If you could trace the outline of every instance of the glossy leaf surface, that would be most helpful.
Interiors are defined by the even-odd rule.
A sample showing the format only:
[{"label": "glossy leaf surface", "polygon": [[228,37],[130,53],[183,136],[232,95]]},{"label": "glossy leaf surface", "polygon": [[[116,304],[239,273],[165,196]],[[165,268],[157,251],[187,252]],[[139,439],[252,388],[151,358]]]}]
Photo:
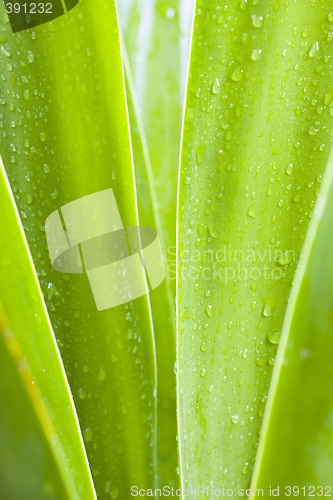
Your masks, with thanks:
[{"label": "glossy leaf surface", "polygon": [[197,1],[184,129],[179,192],[178,252],[178,381],[181,466],[183,486],[196,483],[236,488],[249,487],[268,390],[287,303],[297,263],[327,160],[331,142],[332,17],[328,2],[292,2],[286,3],[233,1],[223,5],[217,1],[207,2]]},{"label": "glossy leaf surface", "polygon": [[51,326],[47,315],[31,260],[5,177],[0,171],[0,201],[1,211],[0,234],[0,374],[0,401],[0,462],[0,493],[7,500],[21,499],[25,495],[29,498],[63,498],[77,499],[82,498],[83,492],[87,500],[94,499],[95,496],[74,406]]},{"label": "glossy leaf surface", "polygon": [[[24,227],[73,394],[97,491],[98,498],[120,498],[127,495],[131,484],[152,485],[155,479],[155,361],[153,338],[147,295],[125,304],[98,311],[87,274],[64,274],[53,270],[48,253],[44,225],[50,214],[72,201],[112,188],[124,227],[137,225],[137,212],[118,29],[114,2],[83,0],[66,14],[34,29],[13,34],[8,23],[2,23],[1,36],[4,41],[0,59],[3,99],[2,123],[6,131],[0,144],[5,166]],[[95,226],[84,221],[78,213],[78,220],[83,228]]]},{"label": "glossy leaf surface", "polygon": [[[182,89],[180,69],[181,52],[180,37],[180,21],[179,17],[180,5],[179,0],[174,0],[167,2],[160,0],[154,1],[150,0],[118,1],[120,23],[128,55],[150,155],[163,236],[167,250],[175,245],[176,202],[182,111]],[[172,265],[170,274],[173,288],[175,281],[175,265],[172,261],[174,254],[172,247],[169,255]]]},{"label": "glossy leaf surface", "polygon": [[[160,486],[166,485],[177,486],[179,479],[176,472],[178,462],[176,436],[177,432],[176,405],[176,382],[174,370],[176,348],[175,343],[175,336],[173,306],[173,297],[167,279],[159,287],[151,292],[150,297],[156,349],[157,379],[157,443],[158,477]],[[125,49],[124,48],[125,75],[128,107],[137,193],[139,219],[140,225],[156,228],[163,251],[166,266],[166,257],[153,178],[151,164],[140,113],[129,63]]]},{"label": "glossy leaf surface", "polygon": [[332,395],[333,367],[331,362],[333,319],[332,313],[333,275],[332,255],[333,249],[332,227],[333,223],[333,156],[331,155],[328,165],[324,184],[320,193],[304,247],[288,307],[265,415],[262,434],[253,481],[253,489],[258,488],[268,492],[270,487],[275,489],[279,488],[280,497],[289,497],[290,487],[295,487],[294,492],[299,488],[300,494],[309,497],[316,495],[330,496],[332,487],[333,451]]}]

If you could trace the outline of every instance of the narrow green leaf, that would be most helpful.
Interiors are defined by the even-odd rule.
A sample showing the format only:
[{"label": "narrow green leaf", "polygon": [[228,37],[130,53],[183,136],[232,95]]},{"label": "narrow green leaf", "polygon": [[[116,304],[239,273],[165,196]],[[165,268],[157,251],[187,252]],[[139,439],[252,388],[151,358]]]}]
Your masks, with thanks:
[{"label": "narrow green leaf", "polygon": [[89,469],[72,399],[57,347],[45,308],[31,260],[15,209],[3,175],[0,175],[0,198],[1,212],[0,235],[0,317],[0,392],[1,396],[0,413],[0,486],[1,496],[7,500],[26,498],[46,498],[48,493],[59,498],[81,499],[83,495],[87,500],[95,498]]},{"label": "narrow green leaf", "polygon": [[[159,477],[160,484],[176,485],[179,481],[176,472],[177,461],[175,436],[176,432],[175,391],[174,377],[175,351],[174,314],[169,314],[170,308],[164,297],[168,294],[172,312],[174,308],[175,282],[175,256],[176,201],[182,110],[182,100],[187,63],[191,19],[189,15],[191,2],[138,0],[133,1],[119,0],[117,4],[123,36],[129,59],[129,65],[133,74],[133,90],[136,94],[139,114],[142,118],[141,137],[146,136],[147,144],[146,165],[151,164],[152,175],[150,183],[156,193],[156,202],[154,209],[157,225],[164,244],[167,267],[166,285],[153,292],[151,300],[156,342],[158,390],[158,443]],[[138,189],[139,217],[145,214],[148,197],[142,183],[138,155],[141,147],[136,145],[135,120],[132,121],[130,113],[134,158]]]},{"label": "narrow green leaf", "polygon": [[332,142],[332,64],[332,28],[329,3],[311,1],[282,3],[233,1],[223,6],[217,0],[211,2],[197,1],[183,139],[179,196],[178,253],[178,383],[181,468],[183,485],[198,484],[244,489],[250,484],[264,409],[287,302],[299,256]]},{"label": "narrow green leaf", "polygon": [[166,2],[162,0],[136,0],[132,2],[119,0],[117,4],[122,31],[128,55],[150,155],[164,242],[173,266],[169,269],[172,280],[171,284],[174,290],[175,271],[173,249],[175,245],[176,202],[182,111],[182,92],[180,70],[181,49],[180,42],[180,23],[179,16],[180,2],[176,0]]},{"label": "narrow green leaf", "polygon": [[[151,292],[150,297],[155,339],[157,368],[157,450],[159,483],[161,487],[165,485],[175,486],[180,481],[176,471],[178,466],[177,445],[176,439],[177,431],[176,406],[176,382],[174,370],[176,345],[173,299],[167,279],[160,286]],[[130,68],[125,48],[123,49],[124,57],[125,77],[127,92],[127,98],[136,181],[139,217],[140,225],[156,228],[160,238],[165,261],[166,257],[159,216],[150,159],[136,96]]]},{"label": "narrow green leaf", "polygon": [[[13,34],[10,25],[2,22],[0,31],[4,41],[0,59],[3,99],[3,123],[6,134],[1,140],[1,149],[6,169],[24,227],[73,394],[97,492],[99,498],[126,498],[131,485],[150,486],[155,482],[155,356],[151,320],[147,295],[130,302],[98,311],[87,274],[66,274],[55,271],[52,267],[46,244],[45,221],[53,213],[68,203],[112,188],[124,227],[138,225],[131,152],[118,28],[114,1],[82,0],[72,10],[53,21],[28,30]],[[74,221],[82,229],[93,229],[106,214],[91,202],[88,213],[79,213]],[[0,19],[5,19],[2,4]],[[59,237],[64,234],[59,228]],[[68,221],[67,229],[72,227]]]},{"label": "narrow green leaf", "polygon": [[299,265],[287,310],[276,365],[273,372],[273,376],[263,424],[263,428],[253,481],[253,488],[263,488],[268,494],[269,488],[280,489],[279,496],[284,497],[290,496],[290,486],[303,497],[318,496],[330,496],[332,492],[333,446],[332,396],[333,366],[331,361],[333,320],[332,311],[333,283],[333,265],[332,261],[333,247],[332,229],[333,225],[333,155],[331,154],[322,188],[319,195]]}]

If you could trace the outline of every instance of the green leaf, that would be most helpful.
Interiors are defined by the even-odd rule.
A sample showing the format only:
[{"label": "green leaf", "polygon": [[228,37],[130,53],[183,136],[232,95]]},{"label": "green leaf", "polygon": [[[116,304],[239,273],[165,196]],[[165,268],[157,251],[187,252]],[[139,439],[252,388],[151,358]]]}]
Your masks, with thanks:
[{"label": "green leaf", "polygon": [[[147,221],[157,219],[149,224],[157,228],[164,245],[167,276],[165,284],[151,294],[151,301],[156,343],[158,394],[158,443],[159,485],[176,485],[179,481],[176,472],[177,461],[176,450],[176,414],[174,373],[175,355],[175,341],[173,308],[175,289],[175,253],[176,201],[182,109],[182,98],[186,72],[189,41],[191,2],[183,3],[176,0],[167,3],[163,1],[139,0],[132,2],[120,0],[117,4],[124,41],[129,57],[129,66],[133,74],[133,85],[128,94],[137,95],[136,117],[132,117],[130,101],[129,109],[138,193],[139,215],[140,220],[146,220],[148,196],[147,182],[142,181],[146,176],[144,170],[153,171],[149,181],[154,201]],[[147,148],[144,155],[142,151],[141,140]],[[142,124],[138,127],[136,123],[138,115]],[[146,166],[141,167],[144,157]],[[142,129],[138,135],[137,128]]]},{"label": "green leaf", "polygon": [[300,487],[300,495],[311,496],[311,492],[320,495],[324,486],[324,496],[331,493],[331,486],[333,463],[333,425],[332,418],[333,402],[332,397],[333,369],[331,360],[333,319],[332,310],[333,282],[333,266],[332,262],[333,244],[332,232],[333,218],[333,155],[331,154],[321,191],[319,195],[302,254],[287,310],[276,364],[274,371],[263,424],[263,428],[253,481],[253,488],[264,488],[268,493],[269,487],[280,488],[280,497],[287,497],[291,486]]},{"label": "green leaf", "polygon": [[[17,366],[11,357],[3,336],[4,331],[8,335],[9,329],[0,324],[0,350],[1,373],[0,388],[1,403],[0,410],[0,422],[1,426],[0,437],[0,463],[1,467],[0,478],[1,493],[5,499],[20,499],[26,496],[37,500],[45,498],[47,494],[62,500],[70,498],[67,494],[53,455],[50,449],[50,444],[43,433],[42,427],[43,417],[39,421],[31,401],[34,397],[38,405],[38,394],[27,394],[31,386],[31,382],[25,372],[24,374],[26,380],[22,380],[19,375],[19,369],[17,365],[21,366],[22,362],[20,358],[15,359]],[[72,498],[79,498],[74,488]],[[17,351],[11,342],[11,349]],[[24,381],[28,387],[24,387]]]},{"label": "green leaf", "polygon": [[170,269],[171,284],[174,290],[175,276],[175,267],[172,261],[175,239],[177,180],[178,172],[182,111],[182,90],[180,70],[181,51],[180,40],[179,0],[166,1],[138,0],[131,2],[119,0],[117,4],[122,31],[128,55],[148,146],[151,162],[163,237],[169,258],[173,265]]},{"label": "green leaf", "polygon": [[[2,119],[6,133],[0,144],[5,166],[22,221],[71,387],[85,441],[98,498],[123,498],[127,496],[131,485],[146,486],[154,484],[156,474],[155,441],[156,396],[155,357],[150,313],[147,294],[131,302],[98,311],[87,274],[66,274],[55,271],[52,267],[46,244],[45,221],[53,213],[68,203],[112,188],[124,227],[137,225],[137,210],[135,198],[133,171],[118,29],[114,2],[83,0],[65,15],[33,29],[13,34],[8,23],[2,23],[0,31],[4,41],[0,59],[3,98]],[[89,213],[79,214],[74,222],[83,230],[96,227],[104,213],[92,204]],[[0,13],[3,20],[3,4]]]},{"label": "green leaf", "polygon": [[[176,471],[178,466],[177,445],[176,439],[177,433],[176,404],[176,382],[174,370],[175,360],[175,328],[172,303],[173,303],[172,291],[166,279],[161,285],[150,293],[150,301],[153,321],[156,350],[157,380],[157,444],[158,476],[160,486],[166,485],[175,486],[180,481]],[[164,260],[166,260],[155,190],[149,154],[147,146],[129,63],[124,46],[123,54],[129,116],[137,192],[139,220],[141,225],[156,228],[163,248]]]},{"label": "green leaf", "polygon": [[179,195],[178,248],[178,384],[181,469],[183,487],[194,483],[245,489],[250,483],[267,394],[292,281],[332,141],[332,64],[332,35],[328,3],[310,1],[286,3],[232,1],[223,6],[217,0],[209,2],[198,1],[196,6],[183,139]]},{"label": "green leaf", "polygon": [[87,500],[95,497],[89,469],[72,399],[57,347],[41,295],[37,280],[26,244],[5,179],[1,173],[0,180],[1,218],[0,231],[0,333],[0,401],[0,486],[1,494],[6,500],[19,499],[24,497],[38,499],[46,498],[79,499],[84,495]]},{"label": "green leaf", "polygon": [[[175,350],[174,317],[167,302],[171,300],[173,310],[175,290],[175,255],[176,201],[182,110],[182,99],[184,91],[188,57],[191,17],[193,2],[137,0],[133,1],[120,0],[117,4],[123,36],[129,59],[129,65],[133,74],[133,85],[128,95],[135,93],[137,98],[136,115],[142,117],[140,137],[136,140],[137,132],[136,118],[131,119],[131,102],[129,106],[135,167],[137,182],[139,210],[139,217],[146,217],[149,197],[145,182],[140,179],[147,177],[141,170],[153,170],[149,182],[154,194],[156,187],[156,203],[153,202],[157,228],[164,243],[167,272],[167,283],[151,294],[151,302],[156,344],[158,391],[158,452],[160,485],[168,484],[174,485],[179,482],[176,472],[176,421],[174,379]],[[140,143],[142,139],[147,149],[144,155]],[[140,167],[144,156],[147,167]]]}]

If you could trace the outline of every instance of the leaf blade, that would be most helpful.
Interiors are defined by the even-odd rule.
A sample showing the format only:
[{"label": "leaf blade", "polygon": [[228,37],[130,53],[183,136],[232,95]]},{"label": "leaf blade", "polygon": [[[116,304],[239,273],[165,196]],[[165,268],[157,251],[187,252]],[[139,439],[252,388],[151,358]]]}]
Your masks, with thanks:
[{"label": "leaf blade", "polygon": [[[7,100],[15,103],[4,110],[4,123],[9,132],[1,145],[5,166],[25,230],[74,398],[99,499],[127,494],[132,484],[153,484],[155,480],[155,404],[155,355],[148,296],[98,312],[87,276],[79,274],[66,275],[53,270],[47,248],[44,225],[50,214],[76,200],[109,189],[113,190],[124,227],[138,225],[131,148],[125,98],[119,35],[114,2],[88,1],[81,2],[64,16],[29,31],[14,35],[8,25],[1,26],[8,39],[5,45],[12,58],[13,75],[8,75],[7,56],[1,57],[1,67],[5,75],[4,92]],[[12,82],[19,87],[17,93],[12,90]],[[90,210],[90,217],[103,215]],[[15,144],[15,151],[11,151],[10,143]],[[11,120],[18,129],[13,131]],[[20,65],[21,56],[26,64]]]},{"label": "leaf blade", "polygon": [[[150,301],[152,313],[156,351],[157,379],[157,452],[159,484],[174,486],[179,482],[176,472],[178,462],[176,436],[177,435],[175,377],[174,369],[175,359],[175,328],[172,303],[172,291],[168,285],[168,276],[161,285],[150,293]],[[149,154],[146,142],[130,68],[125,48],[123,45],[123,52],[127,98],[133,153],[140,225],[156,228],[162,248],[165,264],[167,259],[162,234],[155,190]]]},{"label": "leaf blade", "polygon": [[[333,216],[333,157],[331,153],[314,213],[309,229],[288,306],[282,333],[282,339],[272,380],[251,489],[260,488],[281,488],[280,496],[287,496],[289,486],[305,487],[305,494],[311,494],[310,487],[330,487],[332,464],[332,424],[331,420],[332,402],[329,389],[333,376],[330,360],[332,320],[331,306],[333,269],[331,264],[332,240],[330,233]],[[282,412],[283,408],[288,408],[288,413]]]},{"label": "leaf blade", "polygon": [[[175,244],[176,199],[182,112],[182,97],[180,67],[181,54],[180,49],[179,4],[178,0],[173,0],[166,5],[164,1],[139,0],[134,2],[118,2],[120,22],[129,60],[150,156],[161,224],[163,237],[166,249],[173,248]],[[171,284],[174,288],[175,275],[173,271]]]},{"label": "leaf blade", "polygon": [[[177,306],[178,314],[178,382],[180,439],[183,485],[189,485],[195,478],[202,483],[247,488],[250,483],[259,432],[278,341],[294,273],[321,178],[327,162],[331,122],[329,107],[323,107],[332,69],[329,60],[331,53],[327,5],[317,8],[309,2],[281,7],[276,11],[269,3],[250,5],[245,2],[233,2],[222,9],[218,2],[197,2],[195,18],[183,139],[179,194]],[[316,73],[318,66],[324,75],[317,84]],[[320,102],[320,110],[311,107],[311,102]],[[307,82],[314,82],[313,87],[303,83],[300,71]],[[312,47],[321,49],[314,57]]]},{"label": "leaf blade", "polygon": [[[84,492],[88,499],[96,498],[73,401],[54,336],[45,307],[32,263],[8,186],[2,170],[0,177],[0,193],[2,220],[0,226],[0,269],[1,273],[0,288],[0,301],[7,315],[0,310],[1,354],[6,365],[1,364],[2,394],[6,393],[7,409],[15,416],[15,405],[21,406],[21,411],[27,406],[27,413],[20,414],[10,420],[13,429],[16,423],[18,428],[26,428],[26,417],[34,430],[34,435],[40,436],[44,433],[46,443],[42,448],[50,447],[55,458],[47,458],[48,464],[55,463],[59,469],[61,480],[64,484],[70,498],[80,498]],[[2,479],[9,489],[7,498],[12,498],[10,492],[16,491],[19,496],[20,486],[25,492],[26,483],[22,481],[17,484],[17,479],[3,474]],[[15,469],[17,462],[21,467],[21,475],[27,479],[24,461],[21,465],[15,452],[11,462],[7,462],[6,467],[10,464]],[[22,396],[23,402],[8,392],[8,384],[12,383]],[[5,365],[13,375],[13,381],[5,375]],[[14,439],[11,429],[8,435],[5,431],[6,440]],[[36,497],[41,484],[34,484]],[[3,450],[2,456],[6,457],[11,448]],[[6,407],[2,404],[2,417]],[[51,452],[44,451],[46,458]],[[36,469],[40,470],[40,463]]]}]

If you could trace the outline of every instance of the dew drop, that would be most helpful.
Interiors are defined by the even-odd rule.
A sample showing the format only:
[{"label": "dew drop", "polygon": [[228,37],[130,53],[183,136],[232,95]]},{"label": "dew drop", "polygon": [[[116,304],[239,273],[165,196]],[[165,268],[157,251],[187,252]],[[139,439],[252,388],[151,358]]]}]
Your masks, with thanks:
[{"label": "dew drop", "polygon": [[205,311],[208,317],[211,318],[213,315],[213,309],[212,305],[207,305],[207,308],[206,306]]},{"label": "dew drop", "polygon": [[84,390],[85,389],[80,388],[78,391],[78,395],[79,399],[84,400],[86,398],[86,394]]},{"label": "dew drop", "polygon": [[253,14],[252,17],[252,23],[255,28],[261,28],[263,25],[263,18],[262,16]]},{"label": "dew drop", "polygon": [[213,93],[215,94],[219,94],[221,89],[220,87],[220,83],[218,78],[216,78],[213,83],[212,90]]},{"label": "dew drop", "polygon": [[267,297],[264,301],[263,311],[263,315],[264,317],[268,317],[272,316],[273,313],[274,301],[268,298]]},{"label": "dew drop", "polygon": [[211,237],[213,238],[217,238],[218,236],[218,234],[215,228],[214,224],[209,224],[208,229]]},{"label": "dew drop", "polygon": [[270,343],[275,345],[279,344],[280,338],[280,333],[278,332],[269,332],[267,336],[268,339]]},{"label": "dew drop", "polygon": [[318,128],[313,127],[315,126],[310,126],[309,129],[309,133],[311,136],[315,136],[317,134],[318,130]]},{"label": "dew drop", "polygon": [[254,218],[256,217],[256,214],[253,206],[252,204],[249,208],[247,213],[249,217]]},{"label": "dew drop", "polygon": [[207,346],[206,343],[202,342],[200,348],[201,352],[205,352],[209,349],[208,348]]},{"label": "dew drop", "polygon": [[292,254],[292,253],[287,250],[276,258],[276,261],[279,265],[284,266],[285,266],[291,263],[293,259]]},{"label": "dew drop", "polygon": [[258,412],[258,416],[262,418],[264,417],[264,412],[265,408],[264,406],[260,408]]},{"label": "dew drop", "polygon": [[262,50],[260,49],[253,49],[251,55],[251,59],[254,61],[259,61],[262,57]]},{"label": "dew drop", "polygon": [[102,382],[106,379],[106,372],[104,367],[102,365],[99,369],[98,376],[99,381]]},{"label": "dew drop", "polygon": [[196,150],[196,161],[198,166],[200,166],[203,162],[205,158],[205,146],[203,145],[199,145]]},{"label": "dew drop", "polygon": [[242,80],[243,78],[243,68],[242,70],[241,66],[238,66],[233,72],[231,75],[231,79],[236,82],[238,82]]},{"label": "dew drop", "polygon": [[244,475],[248,474],[249,468],[249,464],[250,463],[246,462],[243,467],[242,470],[242,474]]},{"label": "dew drop", "polygon": [[26,192],[25,195],[26,201],[28,205],[31,205],[33,200],[33,194],[29,192]]},{"label": "dew drop", "polygon": [[312,57],[317,57],[319,54],[319,44],[318,42],[314,42],[309,52],[309,57],[314,58]]},{"label": "dew drop", "polygon": [[9,58],[11,55],[9,51],[3,46],[1,48],[1,53],[5,55],[5,56]]},{"label": "dew drop", "polygon": [[92,430],[90,428],[86,428],[83,432],[83,436],[85,441],[88,442],[90,442],[92,440],[93,436]]},{"label": "dew drop", "polygon": [[114,487],[113,487],[110,497],[114,500],[119,498],[119,490],[116,486]]},{"label": "dew drop", "polygon": [[326,105],[330,105],[332,101],[333,96],[333,92],[330,90],[325,94],[324,103]]},{"label": "dew drop", "polygon": [[291,175],[293,171],[293,165],[292,164],[288,165],[288,166],[286,170],[286,173],[289,175]]},{"label": "dew drop", "polygon": [[105,489],[106,490],[104,490],[106,494],[110,493],[111,489],[111,485],[109,480],[106,481]]},{"label": "dew drop", "polygon": [[198,229],[197,227],[198,234],[199,236],[203,236],[205,232],[205,225],[201,223],[199,224],[198,225]]}]

